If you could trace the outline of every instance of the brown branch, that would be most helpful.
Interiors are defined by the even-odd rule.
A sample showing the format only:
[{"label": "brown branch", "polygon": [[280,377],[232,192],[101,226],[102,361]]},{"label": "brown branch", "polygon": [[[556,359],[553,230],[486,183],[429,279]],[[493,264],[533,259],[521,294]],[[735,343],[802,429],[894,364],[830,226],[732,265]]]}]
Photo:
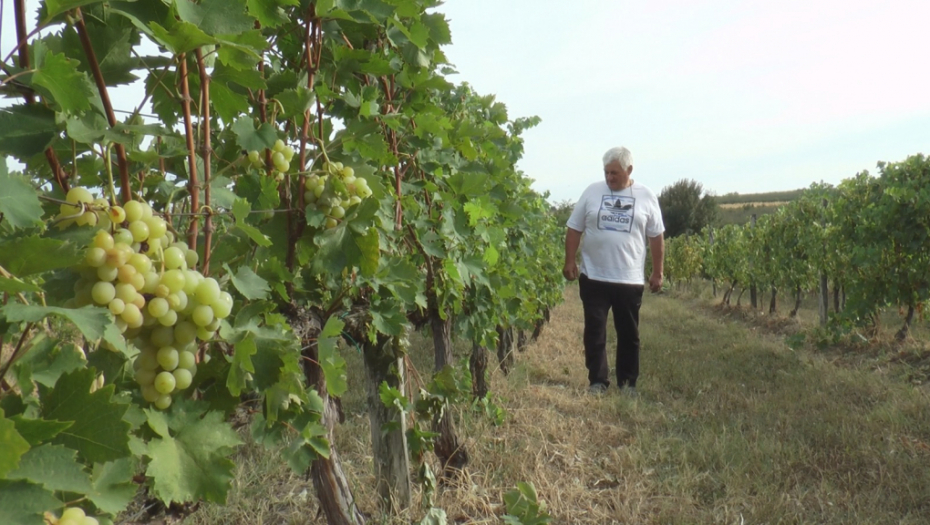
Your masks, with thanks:
[{"label": "brown branch", "polygon": [[[118,123],[109,97],[107,87],[98,61],[94,52],[80,8],[77,8],[75,25],[84,51],[88,59],[88,64],[91,70],[110,126],[115,127]],[[121,190],[122,203],[129,201],[132,197],[131,193],[129,167],[124,146],[119,143],[114,143],[120,172]]]},{"label": "brown branch", "polygon": [[[205,66],[201,49],[197,48],[196,55],[201,81],[201,118],[203,130],[202,156],[204,164],[203,182],[204,186],[204,206],[210,211],[211,199],[210,179],[212,171],[211,164],[212,155],[210,109],[210,77],[207,73]],[[205,276],[209,275],[209,267],[212,248],[213,223],[211,214],[207,214],[204,223],[204,257],[202,267],[202,272]]]},{"label": "brown branch", "polygon": [[[181,101],[184,118],[184,126],[188,151],[189,178],[188,189],[191,200],[191,212],[200,211],[199,197],[200,187],[197,174],[196,155],[192,122],[191,101],[189,86],[187,60],[185,54],[180,54],[178,58],[181,89]],[[188,247],[196,251],[198,231],[198,218],[195,214],[191,219],[188,229]]]},{"label": "brown branch", "polygon": [[418,238],[415,230],[411,224],[407,224],[407,228],[414,245],[424,258],[427,271],[426,280],[426,289],[427,297],[430,298],[435,297],[434,285],[435,279],[435,274],[432,262],[432,258],[426,253],[424,248]]},{"label": "brown branch", "polygon": [[[28,39],[31,34],[27,32],[26,26],[25,5],[25,0],[15,0],[14,5],[14,9],[15,25],[18,44],[14,52],[18,50],[19,56],[19,66],[24,70],[30,70],[30,61],[28,43]],[[52,148],[48,147],[44,152],[56,181],[63,192],[67,193],[70,189],[67,180],[67,176],[64,172]],[[24,97],[27,104],[35,104],[35,95],[33,91],[28,88],[24,90]],[[12,75],[7,81],[16,76]]]},{"label": "brown branch", "polygon": [[21,349],[28,334],[36,323],[30,321],[26,326],[16,346],[9,359],[0,372],[0,379],[5,378],[6,374],[16,359]]},{"label": "brown branch", "polygon": [[68,177],[64,172],[54,151],[51,147],[47,147],[44,153],[57,183],[64,193],[66,193],[70,190],[70,186],[68,182]]},{"label": "brown branch", "polygon": [[[306,69],[308,73],[307,88],[313,90],[320,61],[322,42],[322,26],[315,12],[315,4],[311,3],[308,8],[305,24],[304,41],[305,49],[304,53]],[[303,210],[305,206],[303,194],[307,159],[307,144],[310,138],[311,121],[309,108],[304,112],[300,135],[299,168],[301,173],[299,177],[297,194],[298,210]],[[296,246],[306,227],[306,220],[298,220],[299,212],[287,215],[289,237],[288,248],[286,258],[286,267],[291,271],[296,261]],[[320,122],[320,132],[318,138],[321,142],[321,148],[323,139],[322,118],[318,101],[318,118]],[[284,206],[291,207],[290,196]]]},{"label": "brown branch", "polygon": [[[300,132],[299,158],[298,162],[299,168],[302,172],[306,170],[307,156],[307,144],[309,140],[311,116],[309,107],[304,112],[303,117],[303,121]],[[308,76],[307,88],[312,90],[314,81],[313,66],[313,58],[311,52],[311,35],[315,35],[315,22],[311,19],[307,21],[304,39],[306,63],[307,70],[311,72]],[[302,191],[306,179],[306,175],[300,175],[298,185],[298,208],[303,208],[305,204]]]},{"label": "brown branch", "polygon": [[[19,56],[19,66],[23,69],[30,69],[30,64],[28,42],[28,38],[39,31],[38,26],[32,33],[28,33],[26,29],[26,17],[25,0],[14,0],[14,11],[15,25],[18,43],[16,47],[4,61],[4,64],[14,54],[18,52]],[[28,89],[25,96],[28,103],[35,103],[33,91]]]}]

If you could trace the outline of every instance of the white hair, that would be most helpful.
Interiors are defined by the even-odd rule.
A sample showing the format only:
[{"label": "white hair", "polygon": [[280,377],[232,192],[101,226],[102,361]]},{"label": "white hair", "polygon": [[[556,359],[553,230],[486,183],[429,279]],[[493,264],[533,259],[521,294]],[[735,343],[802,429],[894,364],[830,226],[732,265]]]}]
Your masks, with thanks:
[{"label": "white hair", "polygon": [[603,157],[603,161],[604,167],[616,160],[620,164],[622,169],[627,170],[632,166],[632,154],[626,147],[615,147],[608,150]]}]

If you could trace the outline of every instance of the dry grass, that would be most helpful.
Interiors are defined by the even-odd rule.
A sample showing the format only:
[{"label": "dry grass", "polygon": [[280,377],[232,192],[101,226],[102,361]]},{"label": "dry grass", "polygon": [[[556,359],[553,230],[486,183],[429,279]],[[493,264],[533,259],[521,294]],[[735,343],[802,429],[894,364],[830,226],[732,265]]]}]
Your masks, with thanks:
[{"label": "dry grass", "polygon": [[[442,490],[434,503],[447,511],[451,523],[500,523],[502,495],[520,481],[531,481],[547,504],[556,524],[658,523],[823,523],[924,524],[930,512],[930,406],[927,389],[905,382],[898,376],[852,366],[838,366],[831,357],[787,347],[782,337],[734,318],[708,313],[704,301],[647,295],[642,312],[643,348],[639,398],[622,397],[614,388],[604,397],[588,397],[581,347],[582,317],[576,287],[568,287],[565,304],[556,310],[542,337],[517,358],[519,367],[507,377],[495,371],[491,387],[509,414],[500,428],[478,413],[460,411],[458,429],[466,441],[472,459],[462,483]],[[240,454],[241,467],[227,506],[204,505],[186,523],[321,523],[312,490],[303,479],[290,474],[279,458],[247,445]],[[412,523],[424,514],[419,506],[395,522],[379,515],[372,484],[367,418],[361,396],[345,398],[348,420],[340,426],[336,444],[360,505],[375,523]],[[428,345],[425,339],[415,344],[419,370],[430,370]],[[361,373],[357,362],[349,364],[352,374]]]}]

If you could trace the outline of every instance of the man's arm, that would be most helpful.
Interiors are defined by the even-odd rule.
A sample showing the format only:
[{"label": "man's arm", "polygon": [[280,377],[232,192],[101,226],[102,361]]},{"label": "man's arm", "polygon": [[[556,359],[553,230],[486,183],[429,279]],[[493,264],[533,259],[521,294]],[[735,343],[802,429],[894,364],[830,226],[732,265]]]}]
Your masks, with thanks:
[{"label": "man's arm", "polygon": [[578,278],[578,270],[576,261],[576,257],[582,235],[582,232],[568,227],[566,232],[565,243],[565,261],[563,269],[563,275],[567,280],[572,281]]},{"label": "man's arm", "polygon": [[650,249],[652,260],[652,264],[653,270],[649,280],[650,290],[657,293],[662,288],[664,269],[664,236],[660,233],[658,236],[649,238]]}]

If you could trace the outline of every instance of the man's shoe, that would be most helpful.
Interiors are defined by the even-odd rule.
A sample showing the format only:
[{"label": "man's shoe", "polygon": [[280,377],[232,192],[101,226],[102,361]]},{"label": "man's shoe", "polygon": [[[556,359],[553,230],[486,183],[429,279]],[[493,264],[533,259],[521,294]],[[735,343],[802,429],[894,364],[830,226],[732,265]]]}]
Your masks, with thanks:
[{"label": "man's shoe", "polygon": [[589,386],[588,393],[592,395],[602,395],[606,393],[607,389],[607,385],[600,383],[594,383]]},{"label": "man's shoe", "polygon": [[635,386],[626,386],[621,389],[621,392],[625,395],[629,397],[636,398],[638,395],[637,391]]}]

